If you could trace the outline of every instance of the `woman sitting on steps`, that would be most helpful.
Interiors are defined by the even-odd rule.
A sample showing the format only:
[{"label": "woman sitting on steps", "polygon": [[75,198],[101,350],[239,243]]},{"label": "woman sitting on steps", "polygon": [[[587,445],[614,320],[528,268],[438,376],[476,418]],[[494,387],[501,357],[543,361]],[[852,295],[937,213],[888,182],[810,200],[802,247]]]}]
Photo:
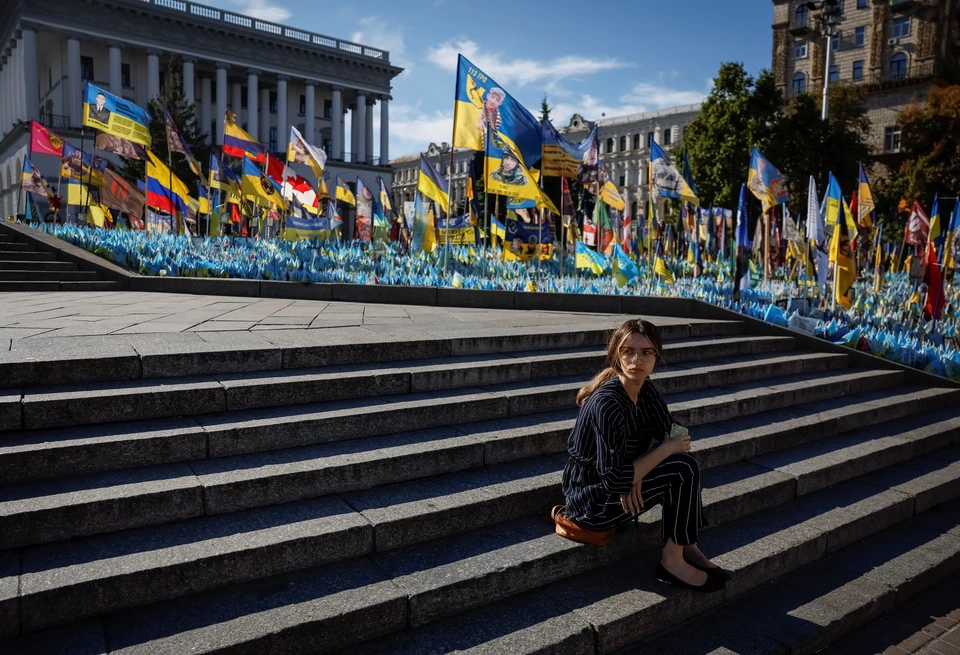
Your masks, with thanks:
[{"label": "woman sitting on steps", "polygon": [[577,401],[581,409],[568,441],[569,458],[563,474],[563,490],[567,504],[554,510],[558,533],[581,542],[603,544],[612,536],[617,525],[637,516],[643,509],[662,503],[662,557],[655,574],[660,581],[699,591],[720,591],[729,575],[711,562],[697,547],[699,529],[705,526],[702,509],[699,465],[690,452],[690,436],[676,423],[649,377],[658,361],[662,361],[662,342],[658,329],[646,320],[632,319],[623,324],[612,336],[607,350],[607,367],[578,392]]}]

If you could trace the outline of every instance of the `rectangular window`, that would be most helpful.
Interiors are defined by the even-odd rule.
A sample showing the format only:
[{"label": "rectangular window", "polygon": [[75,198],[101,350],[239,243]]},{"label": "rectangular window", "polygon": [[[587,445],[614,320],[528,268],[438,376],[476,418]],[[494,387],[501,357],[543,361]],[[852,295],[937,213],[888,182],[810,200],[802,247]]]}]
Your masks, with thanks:
[{"label": "rectangular window", "polygon": [[857,48],[861,48],[865,47],[865,27],[857,27],[855,30],[855,44]]},{"label": "rectangular window", "polygon": [[83,81],[94,81],[94,66],[92,57],[85,56],[81,56],[81,77]]},{"label": "rectangular window", "polygon": [[269,97],[269,109],[270,113],[277,113],[277,104],[278,96],[276,92],[270,92]]},{"label": "rectangular window", "polygon": [[623,152],[624,151],[626,150],[626,137],[622,135],[619,139],[619,151]]},{"label": "rectangular window", "polygon": [[277,152],[277,127],[270,127],[269,134],[269,146],[268,148],[270,152]]},{"label": "rectangular window", "polygon": [[832,65],[829,70],[829,83],[836,83],[839,79],[839,67],[836,65]]},{"label": "rectangular window", "polygon": [[884,148],[886,152],[898,152],[900,148],[900,128],[897,126],[893,127],[885,127]]},{"label": "rectangular window", "polygon": [[795,59],[799,60],[807,58],[808,54],[808,40],[800,40],[795,43]]},{"label": "rectangular window", "polygon": [[891,35],[895,38],[904,38],[910,36],[911,30],[911,21],[909,16],[905,16],[903,17],[898,17],[894,19],[893,34]]},{"label": "rectangular window", "polygon": [[869,1],[870,0],[857,0],[857,9],[863,9],[868,7]]},{"label": "rectangular window", "polygon": [[840,48],[840,41],[841,35],[839,32],[831,37],[831,50],[836,53]]},{"label": "rectangular window", "polygon": [[298,113],[301,117],[305,115],[306,107],[305,101],[306,99],[305,95],[301,94],[299,98],[299,108]]},{"label": "rectangular window", "polygon": [[855,80],[863,80],[863,60],[853,61],[852,78]]},{"label": "rectangular window", "polygon": [[248,92],[248,88],[245,86],[241,86],[241,108],[246,109],[248,105],[247,106]]},{"label": "rectangular window", "polygon": [[125,63],[121,63],[121,83],[122,87],[129,88],[131,87],[131,82],[130,65]]},{"label": "rectangular window", "polygon": [[664,131],[663,136],[663,145],[671,145],[672,141],[672,130],[673,129],[669,128]]},{"label": "rectangular window", "polygon": [[649,148],[654,141],[654,131],[653,133],[652,131],[647,133],[647,147]]},{"label": "rectangular window", "polygon": [[324,111],[323,116],[328,119],[332,118],[332,100],[324,100]]},{"label": "rectangular window", "polygon": [[640,134],[634,134],[633,137],[632,142],[632,146],[634,150],[639,149],[640,147]]},{"label": "rectangular window", "polygon": [[626,175],[622,172],[619,176],[619,182],[618,186],[622,188],[626,185]]}]

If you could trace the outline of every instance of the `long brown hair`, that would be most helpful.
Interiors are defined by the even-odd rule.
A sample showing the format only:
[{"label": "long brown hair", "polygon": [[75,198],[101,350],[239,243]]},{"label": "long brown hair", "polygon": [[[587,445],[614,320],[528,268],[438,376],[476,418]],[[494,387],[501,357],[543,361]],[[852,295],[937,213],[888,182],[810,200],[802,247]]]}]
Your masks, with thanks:
[{"label": "long brown hair", "polygon": [[601,385],[622,372],[620,361],[620,349],[625,341],[635,334],[645,335],[657,351],[657,363],[662,362],[662,339],[657,327],[650,322],[642,319],[631,319],[622,324],[612,335],[607,348],[606,367],[596,375],[583,387],[579,391],[576,399],[578,405],[582,405]]}]

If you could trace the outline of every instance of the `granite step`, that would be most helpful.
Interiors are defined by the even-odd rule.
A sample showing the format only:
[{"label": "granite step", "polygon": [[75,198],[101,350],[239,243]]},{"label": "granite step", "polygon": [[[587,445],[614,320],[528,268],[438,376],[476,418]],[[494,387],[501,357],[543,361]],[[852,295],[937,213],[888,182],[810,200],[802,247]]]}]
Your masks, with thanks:
[{"label": "granite step", "polygon": [[[738,600],[646,642],[619,651],[617,655],[650,655],[669,652],[681,652],[699,655],[717,651],[768,655],[787,653],[813,655],[875,619],[883,621],[886,613],[898,606],[912,604],[919,593],[956,574],[960,569],[960,503],[951,502],[889,528],[845,548],[812,565],[805,566]],[[874,640],[880,647],[867,651],[859,644],[852,649],[840,647],[843,653],[874,653],[893,643]],[[955,602],[947,610],[956,609]]]},{"label": "granite step", "polygon": [[[544,427],[545,436],[529,440],[532,424],[516,425],[513,433],[506,432],[502,423],[477,423],[460,434],[444,431],[398,435],[385,428],[379,434],[391,435],[380,439],[338,442],[321,447],[288,450],[262,455],[171,464],[0,486],[0,549],[22,546],[163,523],[217,511],[230,511],[313,497],[338,491],[361,489],[379,484],[481,465],[487,452],[495,453],[491,461],[502,461],[506,452],[529,457],[529,443],[556,444],[569,427],[562,418]],[[779,408],[885,389],[901,382],[899,371],[851,371],[778,379],[769,388],[757,383],[737,384],[719,395],[715,389],[676,395],[667,398],[676,419],[691,426]],[[165,438],[178,440],[189,458],[218,456],[213,441],[204,442],[195,428],[175,424],[153,424],[155,432],[142,437],[163,451]],[[116,448],[118,456],[136,462],[137,441]],[[869,413],[877,407],[869,398],[860,412]],[[269,440],[273,424],[263,422],[264,439]],[[505,446],[506,439],[528,442],[519,446]],[[109,450],[109,435],[101,447]],[[389,426],[403,429],[395,419]],[[86,444],[80,443],[77,451],[82,454]],[[492,403],[485,397],[481,408]],[[758,432],[746,439],[760,439]],[[280,448],[265,441],[265,447]]]},{"label": "granite step", "polygon": [[[608,570],[527,593],[421,627],[353,646],[350,652],[360,655],[441,655],[449,653],[494,654],[562,654],[591,655],[614,652],[618,655],[710,654],[777,655],[814,653],[838,635],[892,605],[907,602],[915,593],[960,568],[960,504],[954,501],[876,532],[825,557],[802,566],[724,607],[700,613],[727,600],[675,590],[652,580],[652,571],[658,556],[656,550],[641,555],[639,563],[613,566]],[[805,521],[810,538],[822,540],[843,531],[830,514],[830,503],[821,501],[809,511],[796,514]],[[802,535],[781,522],[784,544],[799,549]],[[777,553],[774,541],[758,544],[758,556]],[[863,501],[850,509],[851,519],[871,511]],[[643,636],[627,635],[630,619],[640,623]],[[626,607],[625,611],[605,601],[604,592],[616,597]],[[575,583],[583,581],[584,590],[576,595]],[[610,640],[628,643],[620,649]],[[704,540],[714,544],[709,531]]]},{"label": "granite step", "polygon": [[[511,382],[519,383],[564,376],[579,376],[572,384],[580,384],[602,366],[604,352],[589,348],[572,350],[532,352],[523,355],[495,354],[406,361],[393,364],[367,364],[310,369],[159,378],[151,380],[117,381],[28,388],[23,394],[23,428],[34,429],[287,406],[300,404],[495,385]],[[721,339],[716,345],[709,340],[680,341],[664,349],[671,360],[690,361],[723,357],[711,375],[744,376],[743,369],[754,363],[758,366],[789,367],[783,374],[844,366],[846,359],[842,354],[778,353],[791,340],[780,338],[758,340],[741,338]],[[672,367],[660,375],[666,380],[683,377],[681,384],[690,384],[685,368]],[[730,351],[747,351],[747,359],[728,361]],[[187,390],[192,389],[198,394],[190,402]]]},{"label": "granite step", "polygon": [[33,251],[29,249],[8,249],[7,246],[20,244],[0,244],[0,260],[7,261],[56,261],[57,258],[55,253]]},{"label": "granite step", "polygon": [[[489,588],[534,588],[547,572],[578,572],[598,565],[593,556],[622,557],[659,541],[658,510],[642,518],[636,531],[629,530],[616,544],[600,552],[556,539],[537,516],[561,501],[561,459],[537,458],[342,495],[217,517],[204,517],[175,524],[23,550],[22,556],[21,623],[25,632],[210,588],[375,552],[374,560],[409,589],[418,589],[417,603],[410,608],[411,624],[425,623],[463,608],[464,597],[485,598]],[[794,499],[804,478],[783,469],[769,469],[752,462],[739,462],[704,473],[704,508],[709,524],[717,526]],[[888,466],[956,442],[960,420],[945,413],[885,424],[886,436],[869,437],[871,429],[854,432],[875,454],[884,451],[893,435],[914,447],[898,450],[899,458],[886,456],[882,462]],[[783,452],[798,463],[809,463],[811,443]],[[848,460],[855,471],[863,473],[880,468],[866,465],[868,454]],[[837,437],[825,440],[838,454],[849,439]],[[832,463],[820,460],[821,478],[827,484]],[[807,476],[816,475],[816,467],[806,465]],[[308,518],[333,515],[330,521]]]},{"label": "granite step", "polygon": [[[614,329],[607,327],[572,331],[562,327],[533,329],[521,327],[512,330],[466,328],[455,336],[425,336],[418,338],[385,334],[380,339],[331,343],[319,330],[291,331],[276,335],[277,345],[248,347],[211,343],[202,347],[195,343],[180,347],[168,344],[139,353],[131,351],[121,367],[88,366],[89,357],[68,352],[36,353],[17,350],[0,354],[0,388],[51,386],[109,381],[239,373],[274,372],[280,369],[305,369],[443,358],[515,353],[519,357],[542,352],[558,352],[564,349],[603,349]],[[793,338],[743,336],[744,324],[739,321],[672,319],[677,322],[663,322],[661,330],[667,343],[689,341],[692,348],[711,337],[723,340],[733,337],[757,342],[756,354],[787,348],[787,339],[792,344]],[[75,285],[81,288],[114,282],[65,282],[60,286]],[[736,352],[748,351],[741,343]]]},{"label": "granite step", "polygon": [[0,259],[0,271],[10,271],[14,270],[31,271],[77,271],[77,265],[71,262],[57,261],[49,261],[15,260],[4,260]]},{"label": "granite step", "polygon": [[60,282],[56,281],[0,281],[0,292],[39,292],[60,291]]},{"label": "granite step", "polygon": [[67,292],[90,292],[113,291],[120,291],[125,288],[121,282],[105,280],[89,281],[75,281],[65,280],[60,282],[60,291]]},{"label": "granite step", "polygon": [[96,281],[100,279],[100,274],[94,271],[64,270],[57,270],[53,271],[45,270],[20,270],[0,269],[0,281]]},{"label": "granite step", "polygon": [[35,248],[29,244],[13,241],[0,244],[0,252],[14,252],[35,251]]},{"label": "granite step", "polygon": [[[658,555],[656,548],[643,549],[626,561],[612,553],[631,536],[627,531],[606,550],[570,545],[594,565],[579,575],[566,564],[567,542],[551,534],[549,524],[518,520],[501,526],[500,538],[516,546],[509,554],[483,529],[459,551],[437,552],[433,576],[421,571],[429,560],[409,560],[408,570],[380,555],[286,574],[105,616],[102,621],[108,651],[121,653],[322,652],[348,648],[357,653],[412,652],[428,645],[434,653],[450,652],[449,642],[470,633],[487,636],[475,644],[478,652],[577,652],[544,649],[539,622],[531,626],[531,618],[544,616],[535,602],[507,637],[494,651],[481,647],[500,634],[500,622],[477,625],[475,616],[523,606],[531,595],[552,601],[551,642],[575,643],[585,628],[597,653],[607,653],[707,610],[915,515],[924,496],[952,500],[960,491],[950,485],[960,478],[960,452],[954,450],[919,459],[910,476],[884,482],[848,481],[709,531],[703,541],[716,560],[736,575],[724,594],[694,595],[655,583],[651,574]],[[449,621],[418,628],[421,619],[457,611]],[[359,640],[389,633],[389,637],[353,648]],[[477,585],[464,587],[457,577],[470,574]],[[453,600],[455,607],[436,605],[440,596]],[[520,577],[505,572],[519,568],[525,573]],[[529,590],[528,583],[536,590],[528,596],[514,596]],[[523,567],[523,558],[536,563]]]}]

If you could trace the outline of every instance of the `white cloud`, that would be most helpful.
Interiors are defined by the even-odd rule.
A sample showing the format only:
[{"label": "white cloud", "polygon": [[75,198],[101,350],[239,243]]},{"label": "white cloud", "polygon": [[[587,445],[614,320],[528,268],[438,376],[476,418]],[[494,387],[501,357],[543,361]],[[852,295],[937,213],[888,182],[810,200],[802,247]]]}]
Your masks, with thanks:
[{"label": "white cloud", "polygon": [[696,91],[676,89],[665,86],[643,82],[638,82],[626,93],[620,96],[616,102],[608,102],[588,94],[579,97],[576,102],[559,102],[554,105],[551,112],[553,122],[557,125],[565,125],[573,113],[578,113],[588,120],[594,120],[650,111],[700,102],[706,97],[708,90]]},{"label": "white cloud", "polygon": [[267,21],[279,23],[288,19],[293,14],[290,10],[269,0],[229,0],[227,4],[231,6],[239,13],[256,18]]},{"label": "white cloud", "polygon": [[502,84],[514,83],[521,86],[537,82],[549,84],[562,79],[582,76],[617,69],[630,67],[631,65],[614,58],[597,59],[570,55],[542,61],[526,58],[505,59],[496,53],[483,53],[475,42],[466,39],[445,42],[427,52],[427,59],[443,70],[451,72],[456,71],[458,54],[462,54],[482,70]]},{"label": "white cloud", "polygon": [[402,26],[388,24],[385,20],[377,16],[369,16],[359,20],[357,30],[352,33],[351,40],[364,45],[388,51],[391,63],[405,68],[405,74],[411,70],[411,63],[407,60]]},{"label": "white cloud", "polygon": [[390,104],[390,154],[391,158],[412,154],[426,150],[430,142],[439,144],[452,138],[452,126],[453,118],[452,111],[435,111],[431,113],[423,112],[419,106],[412,106],[395,103]]}]

